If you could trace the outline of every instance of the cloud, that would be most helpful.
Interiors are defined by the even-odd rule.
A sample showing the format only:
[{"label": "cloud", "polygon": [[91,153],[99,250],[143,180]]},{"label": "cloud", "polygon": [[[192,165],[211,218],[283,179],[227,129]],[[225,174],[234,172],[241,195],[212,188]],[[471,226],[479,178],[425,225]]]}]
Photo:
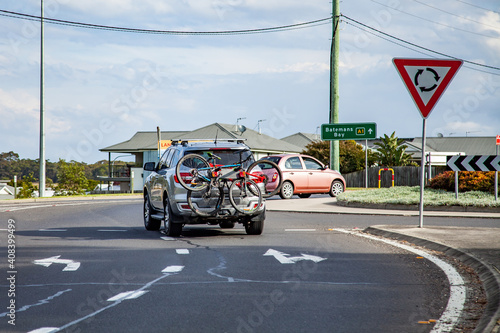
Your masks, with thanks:
[{"label": "cloud", "polygon": [[[76,1],[62,0],[58,0],[63,6],[88,15],[94,15],[98,17],[122,17],[128,15],[135,15],[149,13],[165,14],[173,11],[173,7],[166,1],[145,0],[108,0],[104,1],[96,0]],[[63,11],[56,5],[49,14],[55,15]]]},{"label": "cloud", "polygon": [[375,54],[360,52],[350,52],[342,52],[341,59],[339,63],[339,67],[345,72],[342,73],[347,74],[353,72],[360,76],[367,73],[381,70],[382,68],[387,69],[391,64],[390,62],[391,56],[384,54]]},{"label": "cloud", "polygon": [[331,66],[327,63],[305,62],[300,62],[302,63],[297,63],[289,65],[286,65],[280,68],[271,68],[267,70],[267,72],[274,73],[299,72],[310,73],[314,73],[329,72]]},{"label": "cloud", "polygon": [[451,122],[447,124],[443,129],[449,133],[442,133],[445,135],[450,135],[452,134],[462,136],[467,136],[465,135],[473,136],[484,135],[488,133],[488,132],[492,132],[493,128],[477,122],[472,121],[468,121],[462,122],[456,121],[458,122]]},{"label": "cloud", "polygon": [[483,31],[496,37],[496,39],[490,38],[485,42],[493,49],[493,53],[497,55],[500,53],[500,14],[492,12],[488,12],[480,18],[480,22],[484,25],[481,27]]}]

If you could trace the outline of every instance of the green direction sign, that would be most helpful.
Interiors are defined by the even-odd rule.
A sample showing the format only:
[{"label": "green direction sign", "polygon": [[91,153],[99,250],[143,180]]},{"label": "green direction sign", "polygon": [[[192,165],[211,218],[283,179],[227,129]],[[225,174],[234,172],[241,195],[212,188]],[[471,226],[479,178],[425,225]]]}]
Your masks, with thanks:
[{"label": "green direction sign", "polygon": [[376,123],[339,123],[337,124],[322,124],[321,129],[321,140],[353,140],[376,139]]}]

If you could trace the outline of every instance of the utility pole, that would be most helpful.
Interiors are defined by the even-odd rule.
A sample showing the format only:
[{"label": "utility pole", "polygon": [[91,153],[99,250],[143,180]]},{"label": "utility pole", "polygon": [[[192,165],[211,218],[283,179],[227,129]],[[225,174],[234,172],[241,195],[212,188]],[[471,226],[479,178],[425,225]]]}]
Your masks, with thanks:
[{"label": "utility pole", "polygon": [[40,133],[39,170],[39,197],[45,197],[45,177],[46,173],[45,152],[45,141],[44,118],[44,47],[44,9],[43,0],[41,0],[41,24],[40,57]]},{"label": "utility pole", "polygon": [[[330,71],[330,116],[329,123],[334,124],[339,122],[339,112],[338,108],[339,100],[339,87],[338,83],[339,79],[338,71],[339,55],[339,39],[338,28],[340,12],[339,5],[339,0],[332,0],[332,13],[333,17],[332,24],[332,35]],[[339,140],[330,140],[330,168],[338,171],[340,170],[339,155]]]}]

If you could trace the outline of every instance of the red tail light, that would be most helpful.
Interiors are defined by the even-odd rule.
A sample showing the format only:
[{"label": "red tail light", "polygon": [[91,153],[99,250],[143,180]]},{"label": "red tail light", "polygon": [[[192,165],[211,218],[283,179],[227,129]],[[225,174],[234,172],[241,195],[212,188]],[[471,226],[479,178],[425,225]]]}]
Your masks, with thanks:
[{"label": "red tail light", "polygon": [[[184,181],[186,184],[190,184],[193,178],[193,176],[189,173],[181,173],[181,176]],[[179,179],[178,179],[177,175],[174,175],[174,181],[177,183],[179,183]]]},{"label": "red tail light", "polygon": [[273,175],[272,180],[271,182],[275,182],[276,181],[278,177],[278,173],[276,171]]}]

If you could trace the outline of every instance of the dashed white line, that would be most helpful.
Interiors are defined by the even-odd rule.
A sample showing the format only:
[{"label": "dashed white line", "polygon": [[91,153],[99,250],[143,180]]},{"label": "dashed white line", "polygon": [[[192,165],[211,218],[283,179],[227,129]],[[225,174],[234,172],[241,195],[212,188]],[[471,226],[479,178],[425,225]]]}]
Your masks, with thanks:
[{"label": "dashed white line", "polygon": [[107,301],[112,302],[122,300],[126,300],[135,299],[143,295],[149,291],[139,290],[133,290],[135,291],[124,292],[116,295],[108,299]]},{"label": "dashed white line", "polygon": [[184,266],[182,266],[172,265],[167,267],[160,272],[165,273],[177,273],[183,270]]},{"label": "dashed white line", "polygon": [[188,254],[190,253],[188,249],[176,249],[176,253],[179,254]]},{"label": "dashed white line", "polygon": [[44,232],[65,232],[68,230],[66,229],[39,229],[39,231]]}]

